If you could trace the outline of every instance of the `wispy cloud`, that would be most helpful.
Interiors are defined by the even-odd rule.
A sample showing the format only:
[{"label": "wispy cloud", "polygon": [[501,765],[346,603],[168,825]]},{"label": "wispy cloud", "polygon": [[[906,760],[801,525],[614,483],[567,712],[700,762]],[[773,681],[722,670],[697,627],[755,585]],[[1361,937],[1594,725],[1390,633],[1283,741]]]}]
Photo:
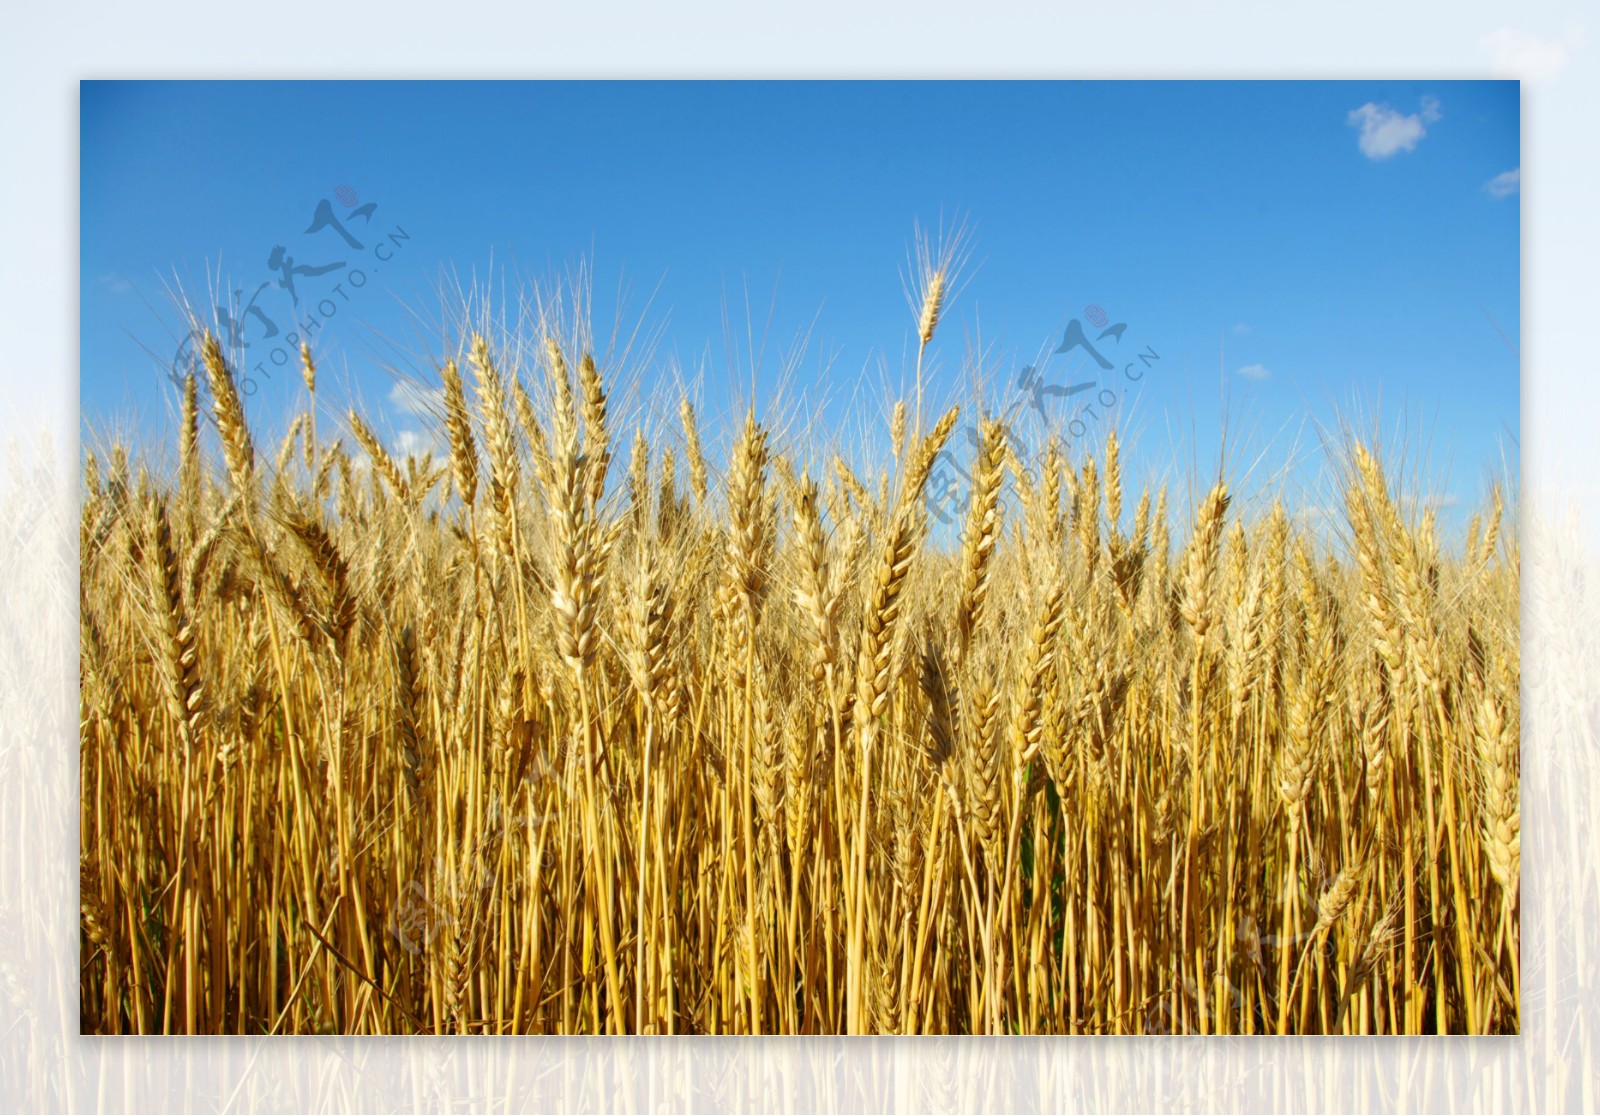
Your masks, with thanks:
[{"label": "wispy cloud", "polygon": [[409,380],[400,380],[394,384],[387,397],[392,408],[401,413],[423,416],[435,416],[443,412],[443,388],[427,388]]},{"label": "wispy cloud", "polygon": [[1572,29],[1559,38],[1544,38],[1512,27],[1501,27],[1480,38],[1480,48],[1491,55],[1493,76],[1504,78],[1519,78],[1527,81],[1542,82],[1552,79],[1567,66],[1572,53],[1583,45],[1584,38],[1581,29]]},{"label": "wispy cloud", "polygon": [[1520,193],[1520,168],[1516,168],[1497,175],[1485,184],[1485,188],[1492,197],[1499,199]]},{"label": "wispy cloud", "polygon": [[113,293],[120,294],[134,290],[132,282],[126,278],[114,272],[108,272],[98,277],[97,283],[108,288]]},{"label": "wispy cloud", "polygon": [[1237,368],[1237,374],[1251,379],[1264,380],[1270,377],[1271,373],[1267,367],[1259,363],[1253,363]]},{"label": "wispy cloud", "polygon": [[432,453],[437,454],[441,447],[436,436],[426,433],[409,429],[398,431],[395,436],[395,446],[399,457],[422,456]]},{"label": "wispy cloud", "polygon": [[1398,153],[1413,151],[1427,133],[1426,125],[1441,120],[1440,106],[1436,98],[1425,96],[1417,113],[1403,114],[1389,105],[1369,102],[1350,112],[1347,118],[1348,125],[1360,128],[1358,143],[1363,154],[1374,160],[1388,159]]},{"label": "wispy cloud", "polygon": [[1243,335],[1251,333],[1251,326],[1243,322],[1239,322],[1232,327],[1235,334]]}]

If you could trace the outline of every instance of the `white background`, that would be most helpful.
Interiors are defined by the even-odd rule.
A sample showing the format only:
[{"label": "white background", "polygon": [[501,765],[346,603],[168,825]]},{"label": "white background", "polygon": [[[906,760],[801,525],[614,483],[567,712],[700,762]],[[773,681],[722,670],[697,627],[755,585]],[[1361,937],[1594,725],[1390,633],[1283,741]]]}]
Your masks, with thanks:
[{"label": "white background", "polygon": [[[56,462],[54,474],[0,473],[0,732],[0,1105],[6,1108],[122,1111],[481,1109],[858,1111],[1003,1110],[1594,1110],[1600,1048],[1600,776],[1592,676],[1600,678],[1596,484],[1600,451],[1596,342],[1600,20],[1576,3],[1339,4],[1084,4],[608,3],[578,7],[492,2],[49,4],[8,4],[0,56],[5,170],[0,175],[0,441],[23,467],[40,451]],[[1494,1040],[833,1040],[102,1040],[77,1037],[76,588],[78,80],[85,78],[172,77],[657,77],[1442,78],[1523,77],[1523,351],[1524,740],[1524,1037]]]}]

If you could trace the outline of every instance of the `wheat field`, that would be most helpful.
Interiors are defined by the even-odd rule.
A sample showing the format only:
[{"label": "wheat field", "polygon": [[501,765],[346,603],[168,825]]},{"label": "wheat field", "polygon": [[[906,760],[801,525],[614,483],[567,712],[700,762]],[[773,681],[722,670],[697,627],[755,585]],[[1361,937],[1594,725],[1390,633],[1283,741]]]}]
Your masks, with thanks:
[{"label": "wheat field", "polygon": [[[1072,460],[1057,440],[1030,454],[1001,422],[984,415],[958,540],[929,530],[928,480],[960,417],[895,406],[891,466],[873,475],[834,455],[812,458],[748,410],[714,462],[687,397],[672,436],[612,429],[605,373],[587,353],[547,337],[515,349],[467,332],[440,371],[442,455],[396,456],[357,411],[330,425],[311,351],[302,349],[307,404],[271,458],[257,448],[228,356],[209,334],[182,396],[175,469],[158,467],[156,447],[85,455],[81,511],[81,1029],[87,1033],[1516,1033],[1519,1029],[1519,545],[1499,487],[1462,540],[1440,541],[1432,514],[1413,516],[1375,452],[1354,438],[1329,460],[1345,499],[1338,538],[1317,538],[1281,503],[1245,517],[1220,477],[1187,506],[1125,483],[1117,435]],[[920,294],[918,369],[939,325],[945,277],[934,269]]]}]

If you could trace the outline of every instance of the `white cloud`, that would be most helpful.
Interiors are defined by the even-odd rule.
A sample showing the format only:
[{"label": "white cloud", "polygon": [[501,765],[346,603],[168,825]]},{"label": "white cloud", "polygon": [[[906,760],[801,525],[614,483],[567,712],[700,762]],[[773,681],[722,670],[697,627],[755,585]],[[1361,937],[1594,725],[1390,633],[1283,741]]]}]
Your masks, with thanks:
[{"label": "white cloud", "polygon": [[1565,68],[1572,52],[1584,44],[1581,30],[1573,29],[1560,38],[1547,39],[1510,27],[1502,27],[1480,38],[1480,48],[1491,56],[1492,73],[1499,78],[1515,78],[1535,82],[1549,81]]},{"label": "white cloud", "polygon": [[1442,117],[1437,98],[1429,96],[1422,99],[1420,112],[1405,115],[1388,105],[1370,102],[1350,112],[1347,118],[1349,124],[1360,128],[1359,147],[1363,154],[1374,160],[1386,159],[1400,152],[1411,152],[1426,134],[1426,124],[1437,122]]},{"label": "white cloud", "polygon": [[426,388],[417,383],[407,380],[398,380],[389,392],[388,399],[392,408],[401,413],[423,416],[435,416],[443,412],[443,388]]},{"label": "white cloud", "polygon": [[1485,183],[1485,188],[1493,198],[1501,199],[1520,192],[1520,168],[1501,173]]},{"label": "white cloud", "polygon": [[437,454],[440,448],[436,436],[413,430],[399,430],[395,436],[396,456],[401,460],[414,455],[419,457],[431,453]]},{"label": "white cloud", "polygon": [[1233,333],[1241,335],[1249,334],[1251,331],[1251,325],[1240,321],[1233,326]]},{"label": "white cloud", "polygon": [[1237,374],[1251,379],[1264,380],[1270,377],[1271,373],[1267,367],[1259,363],[1255,363],[1239,367]]},{"label": "white cloud", "polygon": [[1293,513],[1293,518],[1309,521],[1340,519],[1344,514],[1345,509],[1337,506],[1317,504],[1308,504],[1301,507]]}]

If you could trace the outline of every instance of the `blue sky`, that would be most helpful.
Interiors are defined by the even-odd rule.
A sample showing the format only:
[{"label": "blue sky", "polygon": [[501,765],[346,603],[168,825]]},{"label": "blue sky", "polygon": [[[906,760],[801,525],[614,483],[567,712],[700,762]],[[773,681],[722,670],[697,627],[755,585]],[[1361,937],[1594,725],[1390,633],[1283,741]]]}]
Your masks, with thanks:
[{"label": "blue sky", "polygon": [[[713,423],[750,394],[820,441],[872,442],[891,398],[910,383],[915,325],[902,287],[912,226],[967,221],[972,258],[931,354],[930,399],[963,398],[979,340],[993,404],[1014,405],[1019,369],[1034,363],[1048,385],[1096,382],[1091,391],[1043,400],[1052,422],[1084,422],[1081,444],[1096,448],[1108,417],[1079,410],[1099,390],[1113,391],[1110,417],[1133,435],[1137,465],[1177,484],[1214,472],[1225,420],[1228,466],[1248,478],[1309,480],[1322,466],[1315,424],[1376,420],[1453,520],[1479,497],[1492,471],[1516,465],[1519,418],[1519,91],[1517,82],[1344,82],[860,83],[84,83],[81,87],[81,399],[87,446],[103,431],[163,428],[173,403],[164,373],[182,331],[173,289],[208,307],[217,289],[255,296],[259,314],[240,313],[240,363],[266,369],[250,402],[253,422],[270,433],[302,402],[298,376],[269,360],[299,315],[332,305],[313,335],[334,415],[350,394],[399,442],[417,445],[425,425],[395,389],[397,373],[432,382],[442,290],[488,281],[497,293],[591,264],[597,319],[641,326],[655,343],[626,386],[627,410],[659,419],[687,380]],[[1116,369],[1103,373],[1081,353],[1052,354],[1072,318],[1088,322],[1094,305],[1126,330],[1102,342]],[[345,267],[295,275],[296,308],[269,258],[280,245],[297,268]],[[1124,361],[1145,350],[1160,354],[1137,384],[1120,376]],[[320,202],[341,224],[309,231]]]}]

